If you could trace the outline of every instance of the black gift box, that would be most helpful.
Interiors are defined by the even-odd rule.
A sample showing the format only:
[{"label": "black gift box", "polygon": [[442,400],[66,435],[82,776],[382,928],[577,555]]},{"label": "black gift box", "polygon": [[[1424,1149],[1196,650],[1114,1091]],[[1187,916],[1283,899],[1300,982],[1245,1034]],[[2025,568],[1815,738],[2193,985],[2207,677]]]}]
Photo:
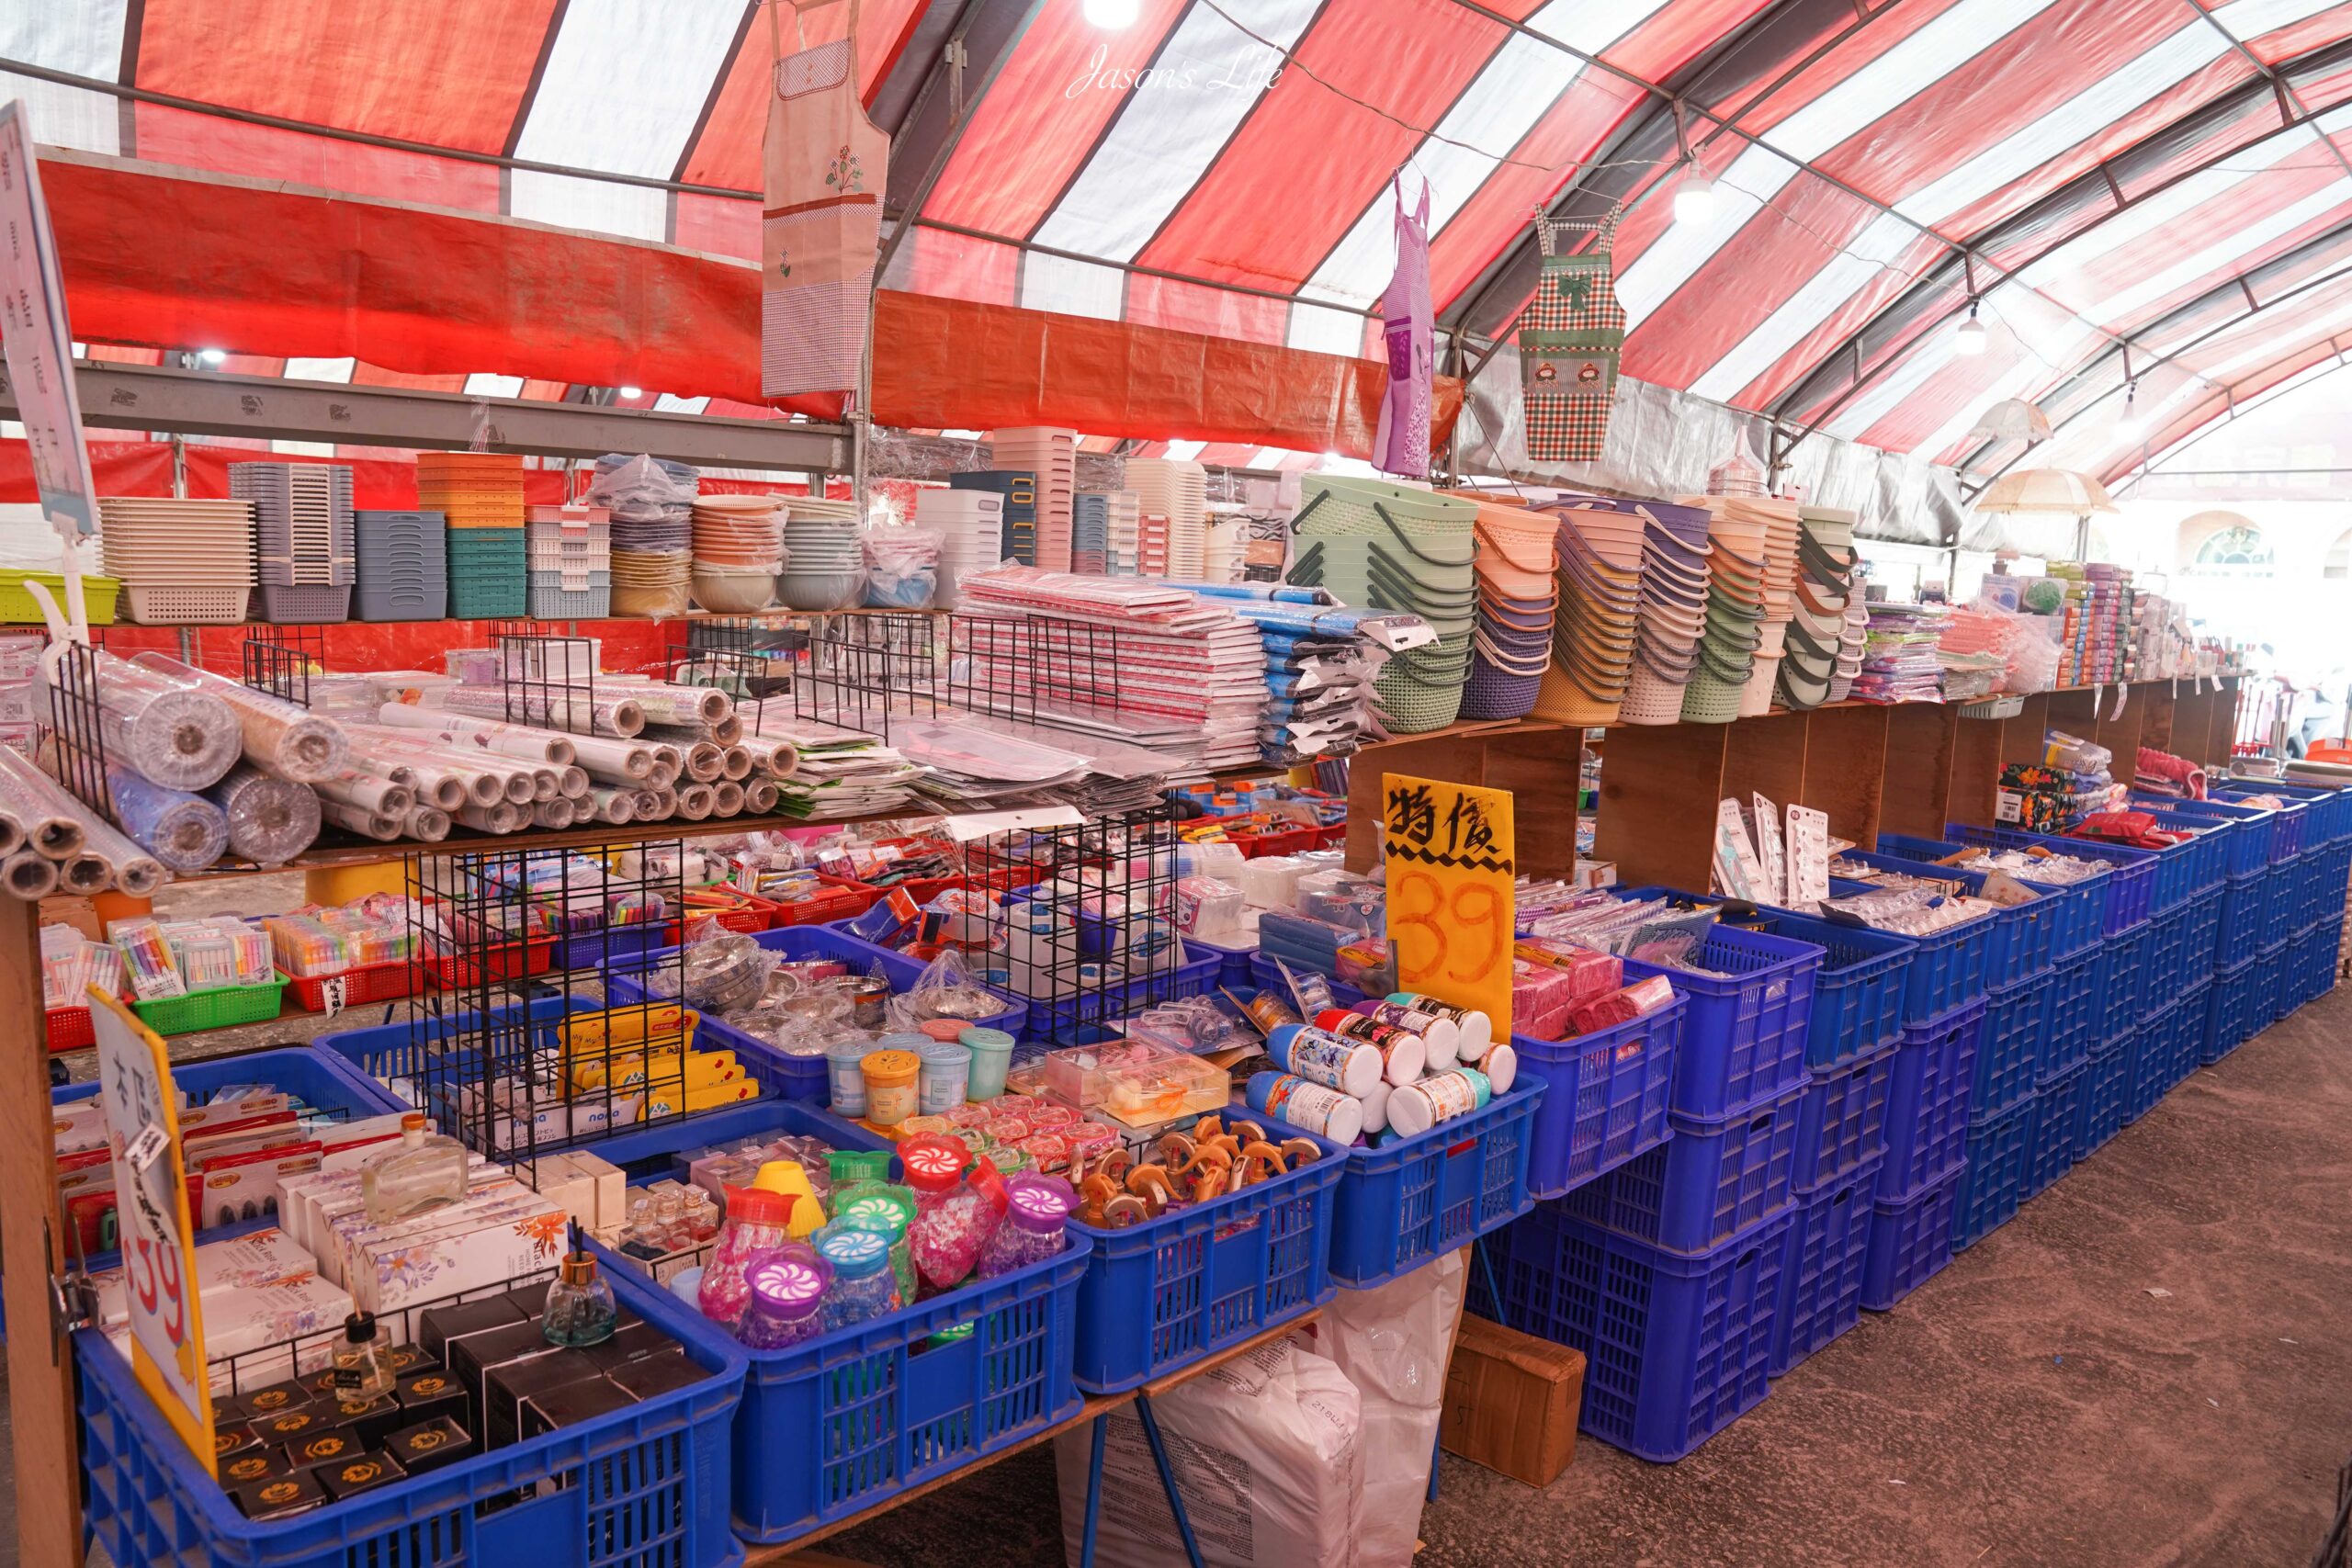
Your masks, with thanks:
[{"label": "black gift box", "polygon": [[248,1519],[262,1520],[279,1518],[322,1506],[329,1500],[324,1490],[309,1472],[274,1477],[232,1487],[230,1495]]},{"label": "black gift box", "polygon": [[413,1476],[475,1456],[479,1450],[467,1428],[445,1416],[399,1430],[389,1437],[384,1448]]},{"label": "black gift box", "polygon": [[322,1468],[312,1472],[323,1485],[331,1497],[339,1501],[363,1492],[405,1479],[405,1472],[396,1460],[382,1452],[369,1452],[338,1467]]}]

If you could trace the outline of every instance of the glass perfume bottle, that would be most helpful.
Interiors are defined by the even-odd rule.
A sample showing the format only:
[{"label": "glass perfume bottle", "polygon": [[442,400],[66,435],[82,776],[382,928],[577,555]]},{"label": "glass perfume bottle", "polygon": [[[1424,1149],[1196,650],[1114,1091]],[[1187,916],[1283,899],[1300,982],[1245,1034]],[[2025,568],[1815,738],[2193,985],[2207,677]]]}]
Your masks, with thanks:
[{"label": "glass perfume bottle", "polygon": [[468,1188],[468,1162],[464,1148],[456,1139],[427,1132],[424,1114],[413,1112],[403,1116],[401,1143],[362,1167],[362,1190],[368,1219],[379,1223],[402,1219],[464,1200]]},{"label": "glass perfume bottle", "polygon": [[594,1255],[576,1249],[563,1258],[557,1280],[548,1287],[542,1330],[549,1344],[576,1347],[599,1344],[615,1334],[618,1308],[611,1284],[602,1277]]},{"label": "glass perfume bottle", "polygon": [[346,1317],[344,1339],[333,1348],[331,1362],[332,1385],[335,1400],[345,1404],[362,1403],[393,1392],[398,1382],[391,1345],[379,1336],[376,1319],[371,1313],[355,1312]]}]

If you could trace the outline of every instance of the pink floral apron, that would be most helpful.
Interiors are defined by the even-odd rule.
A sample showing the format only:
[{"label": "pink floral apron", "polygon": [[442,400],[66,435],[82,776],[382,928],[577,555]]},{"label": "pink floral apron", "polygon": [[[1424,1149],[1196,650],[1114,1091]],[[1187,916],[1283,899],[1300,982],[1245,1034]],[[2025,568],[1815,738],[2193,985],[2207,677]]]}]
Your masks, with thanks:
[{"label": "pink floral apron", "polygon": [[1429,474],[1433,362],[1433,324],[1429,272],[1430,188],[1425,178],[1417,212],[1408,215],[1403,205],[1401,174],[1395,179],[1396,265],[1383,299],[1384,336],[1389,378],[1375,433],[1374,461],[1381,470],[1419,479]]}]

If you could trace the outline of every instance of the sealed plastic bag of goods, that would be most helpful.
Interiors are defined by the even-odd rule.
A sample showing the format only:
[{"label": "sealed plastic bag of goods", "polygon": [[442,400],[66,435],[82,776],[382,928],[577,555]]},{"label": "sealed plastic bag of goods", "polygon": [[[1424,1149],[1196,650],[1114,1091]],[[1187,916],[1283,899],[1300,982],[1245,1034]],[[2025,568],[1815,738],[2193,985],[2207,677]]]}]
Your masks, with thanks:
[{"label": "sealed plastic bag of goods", "polygon": [[[1204,1562],[1211,1568],[1354,1568],[1363,1519],[1360,1407],[1356,1389],[1336,1364],[1287,1340],[1262,1348],[1153,1399],[1152,1406]],[[1096,1549],[1098,1568],[1164,1568],[1185,1558],[1136,1407],[1128,1404],[1108,1416]],[[1055,1439],[1067,1560],[1075,1568],[1081,1559],[1091,1426],[1083,1424]]]},{"label": "sealed plastic bag of goods", "polygon": [[1464,1302],[1466,1269],[1462,1251],[1453,1251],[1373,1290],[1341,1291],[1295,1338],[1333,1361],[1354,1385],[1360,1401],[1363,1467],[1362,1523],[1356,1533],[1355,1568],[1408,1568],[1413,1558],[1447,1383],[1449,1362]]}]

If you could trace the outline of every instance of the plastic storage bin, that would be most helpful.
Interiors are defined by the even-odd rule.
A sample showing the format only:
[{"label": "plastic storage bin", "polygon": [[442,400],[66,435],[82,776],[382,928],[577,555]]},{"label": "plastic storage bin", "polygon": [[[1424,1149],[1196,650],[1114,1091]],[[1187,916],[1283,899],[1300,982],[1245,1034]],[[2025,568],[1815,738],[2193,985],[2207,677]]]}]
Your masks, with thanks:
[{"label": "plastic storage bin", "polygon": [[225,987],[191,992],[180,997],[130,1003],[132,1010],[150,1029],[164,1036],[272,1020],[279,1015],[286,981],[283,977],[259,985]]},{"label": "plastic storage bin", "polygon": [[[2077,902],[2075,889],[2049,889],[2028,886],[2038,894],[2031,903],[2002,908],[1986,917],[1992,926],[1984,952],[1984,983],[1989,987],[2012,985],[2048,966],[2053,959],[2055,939],[2062,924],[2089,907],[2086,899]],[[1848,851],[1842,858],[1905,875],[1959,882],[1972,893],[1982,890],[1985,874],[1933,863],[1931,860],[1883,852]],[[1927,841],[1919,847],[1951,849],[1935,841]],[[1833,891],[1840,891],[1839,879],[1833,879]]]},{"label": "plastic storage bin", "polygon": [[[1996,924],[1991,916],[1912,939],[1915,950],[1906,970],[1902,1021],[1905,1026],[1931,1021],[1984,997],[1986,987],[1986,954]],[[1868,885],[1833,877],[1832,893],[1844,897],[1865,890]]]},{"label": "plastic storage bin", "polygon": [[2219,1061],[2252,1035],[2251,1021],[2258,979],[2258,960],[2250,958],[2231,969],[2217,973],[2210,988],[2199,1058],[2201,1065]]},{"label": "plastic storage bin", "polygon": [[[401,1110],[425,1106],[424,1054],[447,1036],[480,1028],[477,1013],[469,1011],[435,1019],[429,1017],[322,1032],[312,1040],[312,1049],[338,1056],[378,1083]],[[547,997],[527,1003],[535,1050],[558,1053],[561,1045],[554,1032],[555,1021],[570,1011],[593,1010],[594,1004],[588,1000]],[[491,1010],[494,1022],[503,1028],[520,1021],[520,1003],[508,1003]]]},{"label": "plastic storage bin", "polygon": [[2088,1157],[2119,1133],[2123,1123],[2124,1104],[2131,1069],[2131,1036],[2127,1034],[2097,1046],[2085,1064],[2084,1076],[2076,1096],[2074,1159],[2077,1163]]},{"label": "plastic storage bin", "polygon": [[1886,1311],[1949,1264],[1955,1249],[1954,1227],[1960,1187],[1966,1174],[1965,1166],[1900,1199],[1874,1199],[1860,1300],[1860,1306],[1872,1311]]},{"label": "plastic storage bin", "polygon": [[[1345,1166],[1336,1146],[1318,1140],[1325,1156],[1261,1183],[1125,1228],[1099,1230],[1070,1222],[1092,1239],[1094,1248],[1079,1289],[1074,1371],[1079,1386],[1090,1393],[1120,1393],[1284,1323],[1329,1299],[1336,1288],[1329,1269],[1334,1198]],[[1272,1131],[1282,1124],[1259,1117]]]},{"label": "plastic storage bin", "polygon": [[2101,999],[2097,991],[2097,953],[2087,952],[2054,966],[2048,983],[2048,998],[2037,1055],[2037,1079],[2047,1079],[2080,1065],[2089,1052],[2095,1012]]},{"label": "plastic storage bin", "polygon": [[2108,875],[2089,884],[2077,884],[2103,892],[2102,931],[2110,937],[2148,918],[2153,910],[2158,852],[2091,840],[2038,835],[2011,829],[1947,822],[1944,834],[1946,840],[1985,847],[2027,850],[2041,849],[2080,859],[2100,861],[2111,867]]},{"label": "plastic storage bin", "polygon": [[1875,1054],[1831,1069],[1815,1072],[1801,1100],[1792,1190],[1802,1196],[1842,1182],[1865,1164],[1875,1165],[1886,1151],[1889,1092],[1900,1043],[1885,1045]]},{"label": "plastic storage bin", "polygon": [[2127,1126],[2146,1114],[2163,1097],[2170,1086],[2169,1073],[2174,1053],[2174,1034],[2182,1012],[2177,1000],[2148,1016],[2131,1038],[2122,1120]]},{"label": "plastic storage bin", "polygon": [[[2174,1008],[2164,1089],[2167,1093],[2198,1070],[2211,987],[2210,978],[2184,990]],[[2291,1004],[2282,1003],[2282,1008],[2291,1011]]]},{"label": "plastic storage bin", "polygon": [[[2030,967],[2059,962],[2088,950],[2101,934],[2107,898],[2104,879],[2076,884],[2056,884],[2039,881],[2029,873],[2015,875],[2020,885],[2038,893],[2040,900],[2032,908],[2041,930],[2030,934],[2031,942],[2047,942],[2047,948],[2030,947],[2018,961]],[[1969,847],[1966,843],[1882,833],[1877,842],[1880,852],[1933,863]]]},{"label": "plastic storage bin", "polygon": [[2095,984],[2098,999],[2091,1043],[2095,1053],[2102,1043],[2120,1041],[2137,1026],[2143,1008],[2152,922],[2144,921],[2118,935],[2110,936],[2098,955],[2101,976]]},{"label": "plastic storage bin", "polygon": [[1531,1197],[1548,1200],[1615,1168],[1663,1142],[1668,1136],[1668,1104],[1675,1057],[1688,1002],[1680,996],[1658,1012],[1588,1034],[1553,1043],[1514,1034],[1521,1079],[1542,1081],[1547,1088],[1532,1121],[1527,1184]]},{"label": "plastic storage bin", "polygon": [[1487,1242],[1504,1301],[1494,1304],[1480,1270],[1472,1269],[1473,1305],[1510,1327],[1577,1348],[1588,1358],[1579,1426],[1594,1437],[1648,1461],[1667,1463],[1686,1456],[1767,1395],[1789,1214],[1768,1220],[1695,1257],[1672,1253],[1577,1221],[1547,1203]]},{"label": "plastic storage bin", "polygon": [[[174,1064],[174,1087],[199,1100],[224,1087],[259,1082],[281,1089],[316,1111],[342,1120],[401,1112],[412,1109],[390,1090],[337,1055],[305,1046],[289,1046],[202,1058]],[[62,1105],[96,1096],[101,1085],[95,1080],[57,1087],[51,1091],[53,1104]]]},{"label": "plastic storage bin", "polygon": [[1690,1001],[1677,1051],[1670,1110],[1684,1116],[1712,1119],[1773,1098],[1804,1080],[1815,981],[1823,963],[1823,951],[1811,943],[1717,924],[1690,959],[1712,975],[1665,969],[1628,959],[1623,965],[1628,980],[1661,974]]},{"label": "plastic storage bin", "polygon": [[1692,1254],[1716,1246],[1788,1206],[1792,1194],[1803,1091],[1801,1088],[1723,1121],[1700,1121],[1668,1113],[1673,1135],[1664,1145],[1558,1201],[1563,1213],[1668,1250]]},{"label": "plastic storage bin", "polygon": [[1904,1041],[1897,1048],[1889,1093],[1885,1162],[1882,1167],[1879,1196],[1899,1199],[1939,1179],[1963,1157],[1971,1115],[1974,1071],[1985,1027],[1986,1005],[1980,1002],[1939,1023],[1906,1028]]},{"label": "plastic storage bin", "polygon": [[1328,1270],[1335,1282],[1352,1287],[1372,1287],[1427,1263],[1523,1214],[1532,1206],[1527,1179],[1532,1127],[1548,1086],[1531,1081],[1518,1084],[1475,1112],[1379,1146],[1347,1149],[1332,1207]]},{"label": "plastic storage bin", "polygon": [[1859,1320],[1877,1171],[1867,1164],[1801,1198],[1787,1232],[1770,1373],[1778,1377],[1854,1326]]},{"label": "plastic storage bin", "polygon": [[307,1011],[324,1012],[374,1002],[396,1000],[416,994],[423,967],[411,959],[394,959],[377,964],[356,966],[334,975],[301,976],[284,976],[288,996],[296,1007]]},{"label": "plastic storage bin", "polygon": [[2070,1170],[2075,1161],[2076,1124],[2080,1095],[2088,1068],[2087,1058],[2043,1083],[2038,1090],[2034,1136],[2030,1144],[2021,1190],[2021,1201],[2037,1196]]},{"label": "plastic storage bin", "polygon": [[2245,878],[2231,877],[2223,889],[2214,962],[2218,971],[2256,956],[2265,942],[2266,918],[2275,902],[2283,913],[2292,896],[2279,897],[2269,875],[2258,874]]},{"label": "plastic storage bin", "polygon": [[2049,991],[2046,978],[1993,992],[1985,1003],[1980,1049],[1973,1068],[1971,1115],[1979,1120],[1996,1114],[2030,1094],[2039,1077],[2041,1039],[2048,1012]]},{"label": "plastic storage bin", "polygon": [[1958,1185],[1952,1229],[1953,1249],[1963,1249],[2013,1217],[2021,1201],[2026,1169],[2036,1134],[2038,1108],[2035,1097],[2030,1096],[1999,1115],[1971,1126],[1965,1165]]},{"label": "plastic storage bin", "polygon": [[52,1054],[90,1046],[95,1043],[94,1026],[89,1008],[85,1006],[46,1010],[44,1020],[44,1032],[47,1049]]}]

